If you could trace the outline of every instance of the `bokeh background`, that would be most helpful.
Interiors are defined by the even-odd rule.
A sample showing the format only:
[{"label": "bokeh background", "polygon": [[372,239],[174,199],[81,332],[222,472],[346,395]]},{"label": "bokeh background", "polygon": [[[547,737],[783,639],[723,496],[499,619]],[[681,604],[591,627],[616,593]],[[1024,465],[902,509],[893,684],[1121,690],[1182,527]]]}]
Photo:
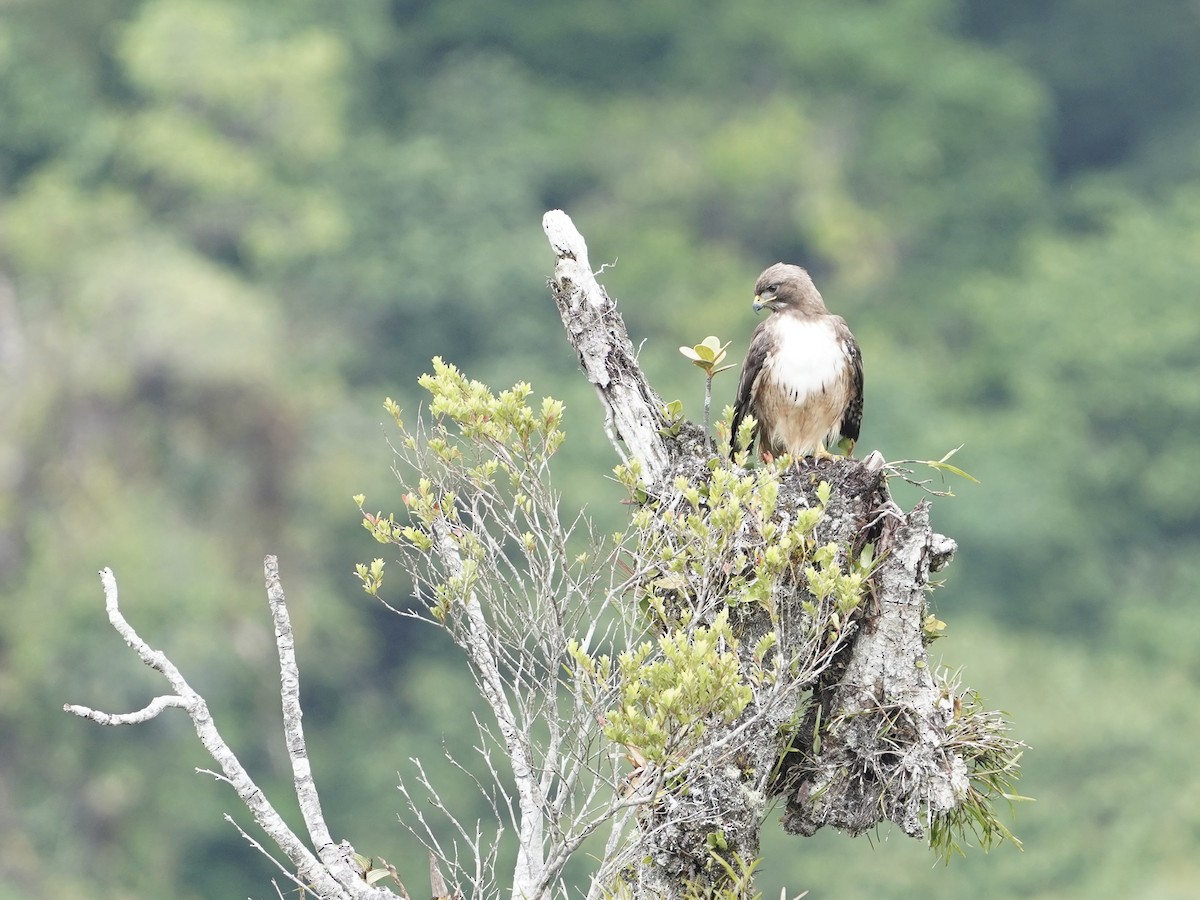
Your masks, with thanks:
[{"label": "bokeh background", "polygon": [[[982,481],[935,505],[936,522],[961,548],[935,604],[950,634],[933,649],[1011,718],[1031,749],[1012,826],[1025,843],[937,866],[927,848],[883,829],[871,838],[770,836],[760,887],[828,897],[1192,898],[1200,895],[1200,621],[1195,600],[1200,564],[1200,6],[1190,0],[750,0],[352,0],[0,0],[0,898],[272,897],[272,869],[221,818],[226,811],[253,827],[228,788],[192,770],[208,763],[182,713],[133,729],[103,729],[61,713],[64,701],[131,710],[166,688],[131,655],[105,622],[97,569],[115,568],[126,614],[204,693],[228,739],[294,823],[260,560],[278,553],[298,633],[310,751],[333,833],[399,865],[416,897],[425,889],[423,854],[398,824],[397,778],[419,754],[465,818],[484,811],[441,758],[445,744],[470,752],[472,689],[453,647],[371,604],[350,573],[380,550],[360,526],[352,495],[365,491],[371,509],[397,507],[381,401],[420,404],[415,380],[436,353],[500,388],[521,379],[568,402],[568,439],[556,472],[567,507],[585,504],[603,529],[621,522],[598,408],[566,344],[545,285],[553,263],[539,224],[543,210],[564,207],[583,231],[661,393],[699,414],[703,380],[675,350],[714,332],[745,352],[753,277],[774,260],[803,262],[861,339],[868,376],[863,450],[927,460],[965,443],[955,460]],[[735,375],[717,381],[717,405],[731,401]]]}]

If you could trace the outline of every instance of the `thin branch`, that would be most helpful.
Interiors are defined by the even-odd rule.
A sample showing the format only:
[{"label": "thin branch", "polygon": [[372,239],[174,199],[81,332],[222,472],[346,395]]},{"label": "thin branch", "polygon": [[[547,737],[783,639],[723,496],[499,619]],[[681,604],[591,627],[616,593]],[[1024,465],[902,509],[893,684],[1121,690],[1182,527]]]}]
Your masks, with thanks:
[{"label": "thin branch", "polygon": [[397,896],[389,890],[372,886],[366,882],[364,873],[355,859],[354,848],[346,841],[335,843],[325,822],[312,773],[302,729],[302,712],[299,701],[299,672],[295,656],[294,637],[279,575],[278,558],[270,554],[264,560],[264,572],[269,605],[275,625],[277,650],[280,664],[282,705],[285,737],[292,764],[295,794],[312,841],[324,866],[354,900],[371,900]]},{"label": "thin branch", "polygon": [[297,878],[258,841],[246,832],[231,815],[226,814],[222,817],[237,830],[243,839],[279,869],[286,878],[302,889],[307,887],[304,882]]},{"label": "thin branch", "polygon": [[[512,708],[505,693],[504,680],[492,649],[493,638],[477,595],[472,589],[464,599],[469,631],[465,646],[479,675],[478,682],[485,699],[497,720],[511,764],[519,799],[520,815],[518,838],[518,857],[514,874],[512,892],[513,898],[533,898],[542,879],[544,868],[542,840],[543,802],[539,792],[527,741],[529,736],[520,731]],[[450,525],[442,518],[432,525],[436,549],[451,578],[462,578],[465,565],[450,533]]]},{"label": "thin branch", "polygon": [[291,762],[296,796],[312,842],[326,864],[337,863],[336,851],[326,860],[326,855],[335,845],[324,819],[313,779],[302,727],[302,712],[299,700],[299,672],[295,654],[294,637],[279,574],[278,559],[274,556],[267,556],[264,561],[264,570],[268,600],[275,626],[275,633],[281,677],[281,695],[285,738]]},{"label": "thin branch", "polygon": [[228,778],[221,774],[210,769],[198,767],[195,770],[196,774],[204,774],[209,776],[216,780],[227,784],[231,784]]},{"label": "thin branch", "polygon": [[146,706],[138,711],[122,714],[111,714],[78,705],[64,704],[64,710],[80,717],[88,719],[102,725],[114,726],[142,724],[156,717],[164,710],[171,707],[187,709],[187,702],[179,695],[164,695],[155,698]]}]

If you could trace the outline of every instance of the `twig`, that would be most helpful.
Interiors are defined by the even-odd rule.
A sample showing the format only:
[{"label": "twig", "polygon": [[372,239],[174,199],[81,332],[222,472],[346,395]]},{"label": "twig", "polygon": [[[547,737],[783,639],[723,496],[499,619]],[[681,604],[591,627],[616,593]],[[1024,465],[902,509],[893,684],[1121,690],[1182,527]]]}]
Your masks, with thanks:
[{"label": "twig", "polygon": [[712,385],[713,375],[710,373],[706,376],[703,415],[703,431],[706,436],[709,436],[711,403],[712,395]]},{"label": "twig", "polygon": [[[237,830],[243,839],[276,866],[288,880],[292,882],[302,889],[308,888],[303,881],[297,878],[281,863],[258,841],[246,832],[231,815],[226,814],[222,817]],[[271,883],[275,883],[274,878]]]},{"label": "twig", "polygon": [[177,695],[163,695],[156,698],[141,710],[123,714],[111,714],[78,705],[65,705],[64,710],[102,725],[114,726],[142,724],[156,717],[168,707],[187,708],[186,700]]}]

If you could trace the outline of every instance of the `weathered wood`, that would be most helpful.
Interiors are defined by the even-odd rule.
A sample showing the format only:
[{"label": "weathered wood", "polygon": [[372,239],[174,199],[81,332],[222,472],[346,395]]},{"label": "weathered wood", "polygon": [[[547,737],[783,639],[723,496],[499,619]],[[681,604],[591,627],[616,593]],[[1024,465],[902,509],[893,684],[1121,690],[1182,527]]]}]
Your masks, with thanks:
[{"label": "weathered wood", "polygon": [[[681,441],[668,442],[661,433],[668,426],[662,399],[649,384],[636,360],[635,351],[617,307],[598,283],[590,267],[586,243],[566,213],[555,209],[544,214],[543,227],[558,260],[550,283],[569,341],[576,351],[588,380],[596,389],[606,417],[606,432],[622,459],[636,458],[643,466],[643,475],[648,484],[656,484],[667,474],[681,450]],[[694,440],[698,435],[698,429],[688,432]]]},{"label": "weathered wood", "polygon": [[866,832],[884,820],[892,820],[910,837],[925,838],[929,813],[943,813],[957,806],[967,794],[968,774],[963,759],[945,748],[947,729],[954,715],[954,699],[941,693],[928,660],[923,626],[930,572],[947,566],[956,545],[930,528],[928,501],[922,501],[907,515],[889,501],[880,511],[882,516],[878,546],[884,557],[873,580],[872,607],[866,611],[844,667],[814,686],[814,711],[801,734],[811,748],[816,709],[821,711],[820,751],[803,757],[786,773],[788,804],[783,823],[787,831],[810,836],[822,826],[832,826],[856,835]]}]

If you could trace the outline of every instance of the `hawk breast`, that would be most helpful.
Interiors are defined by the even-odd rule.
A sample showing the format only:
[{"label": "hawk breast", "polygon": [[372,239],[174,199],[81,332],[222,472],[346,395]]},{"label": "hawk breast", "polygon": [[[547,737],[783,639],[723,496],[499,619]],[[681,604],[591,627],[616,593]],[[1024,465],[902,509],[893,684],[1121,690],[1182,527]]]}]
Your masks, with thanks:
[{"label": "hawk breast", "polygon": [[838,437],[843,416],[852,398],[852,364],[849,349],[836,329],[836,317],[803,317],[783,313],[773,316],[774,347],[765,360],[755,391],[755,415],[759,419],[760,441],[763,450],[777,456],[785,452],[798,456],[810,454]]},{"label": "hawk breast", "polygon": [[774,324],[777,334],[776,349],[767,363],[769,371],[767,375],[775,384],[777,389],[791,398],[794,403],[802,403],[809,395],[819,393],[844,375],[848,362],[848,355],[830,318],[812,319],[786,315],[776,315]]}]

